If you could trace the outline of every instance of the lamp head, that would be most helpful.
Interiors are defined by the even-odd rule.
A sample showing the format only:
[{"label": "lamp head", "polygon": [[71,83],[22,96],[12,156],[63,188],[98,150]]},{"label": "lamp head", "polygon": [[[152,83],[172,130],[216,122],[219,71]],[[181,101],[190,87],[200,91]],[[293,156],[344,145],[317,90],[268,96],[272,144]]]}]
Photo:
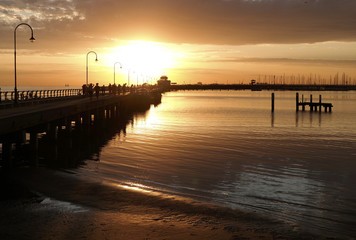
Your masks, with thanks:
[{"label": "lamp head", "polygon": [[98,58],[96,58],[95,60],[97,63],[98,59]]},{"label": "lamp head", "polygon": [[31,38],[29,39],[32,43],[33,41],[34,43],[35,39],[32,35]]}]

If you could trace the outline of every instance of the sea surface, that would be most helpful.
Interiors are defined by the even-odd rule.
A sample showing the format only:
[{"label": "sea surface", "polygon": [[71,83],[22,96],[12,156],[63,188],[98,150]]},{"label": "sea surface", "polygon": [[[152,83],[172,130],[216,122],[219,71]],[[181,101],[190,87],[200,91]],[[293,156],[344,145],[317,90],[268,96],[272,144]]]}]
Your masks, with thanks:
[{"label": "sea surface", "polygon": [[300,92],[300,97],[307,101],[312,93],[316,102],[321,94],[323,102],[330,102],[334,105],[332,113],[303,111],[296,112],[295,101],[295,92],[283,91],[275,92],[275,111],[271,114],[271,91],[180,91],[164,93],[161,104],[152,108],[144,115],[134,117],[132,123],[126,127],[126,133],[118,133],[102,148],[95,161],[89,160],[75,171],[79,174],[93,176],[133,188],[180,196],[264,214],[289,222],[310,228],[317,232],[328,232],[339,236],[356,237],[354,227],[356,223],[356,92]]},{"label": "sea surface", "polygon": [[141,114],[136,114],[124,127],[125,131],[116,131],[82,163],[69,171],[82,176],[95,178],[140,191],[147,191],[183,197],[262,214],[297,225],[303,226],[314,232],[346,238],[356,238],[356,162],[356,91],[336,92],[298,92],[307,102],[311,93],[315,102],[322,94],[322,101],[332,103],[334,107],[331,113],[320,112],[296,111],[296,93],[291,91],[275,91],[275,112],[271,112],[271,91],[180,91],[165,93],[162,98],[162,103]]}]

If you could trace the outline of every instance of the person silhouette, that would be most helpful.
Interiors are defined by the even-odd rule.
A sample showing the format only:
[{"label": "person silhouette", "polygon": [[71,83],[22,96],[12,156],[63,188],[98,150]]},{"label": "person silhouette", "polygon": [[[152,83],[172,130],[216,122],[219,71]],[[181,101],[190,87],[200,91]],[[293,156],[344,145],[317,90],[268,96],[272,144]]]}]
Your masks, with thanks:
[{"label": "person silhouette", "polygon": [[99,86],[97,82],[94,88],[97,100],[99,97],[100,91],[100,87]]},{"label": "person silhouette", "polygon": [[90,82],[88,92],[89,92],[90,100],[92,98],[93,94],[93,84],[91,83]]},{"label": "person silhouette", "polygon": [[85,84],[83,84],[82,87],[83,96],[86,96],[87,94],[87,85]]}]

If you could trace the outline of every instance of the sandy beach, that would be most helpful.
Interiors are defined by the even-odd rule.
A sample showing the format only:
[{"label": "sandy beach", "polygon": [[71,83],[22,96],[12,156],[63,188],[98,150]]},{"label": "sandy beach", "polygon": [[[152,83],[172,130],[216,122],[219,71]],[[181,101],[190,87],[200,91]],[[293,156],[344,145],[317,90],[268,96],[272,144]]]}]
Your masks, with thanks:
[{"label": "sandy beach", "polygon": [[[306,232],[295,226],[273,220],[267,217],[189,200],[143,192],[130,189],[125,189],[93,179],[84,179],[79,176],[62,172],[39,169],[23,169],[11,174],[12,177],[7,177],[7,185],[11,184],[9,197],[3,197],[0,203],[0,239],[138,239],[142,240],[155,239],[292,239],[332,239],[325,236],[316,236]],[[11,180],[17,176],[17,180]]]}]

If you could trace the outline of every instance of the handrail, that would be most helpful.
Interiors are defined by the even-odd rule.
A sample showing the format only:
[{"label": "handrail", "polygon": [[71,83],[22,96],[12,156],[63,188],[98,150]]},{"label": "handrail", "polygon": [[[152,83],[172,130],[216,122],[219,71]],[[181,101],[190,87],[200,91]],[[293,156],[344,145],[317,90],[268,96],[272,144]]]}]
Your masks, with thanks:
[{"label": "handrail", "polygon": [[[92,95],[88,94],[88,88],[83,95],[83,89],[57,89],[45,90],[28,90],[18,91],[18,103],[24,102],[45,102],[51,99],[64,99],[69,97],[80,96],[86,97],[91,96],[91,97],[95,96],[95,91],[96,90],[92,89]],[[109,86],[101,86],[99,93],[101,95],[118,95],[137,92],[143,94],[147,91],[152,91],[154,87],[152,86],[125,86],[127,85],[120,86],[113,85]],[[0,87],[0,104],[10,104],[15,102],[15,91],[2,91]]]},{"label": "handrail", "polygon": [[[45,100],[57,98],[64,98],[74,96],[82,95],[82,89],[59,89],[45,90],[41,89],[43,90],[30,90],[18,91],[18,95],[19,97],[18,101],[21,102],[29,101],[34,100]],[[14,100],[15,92],[13,91],[4,91],[0,89],[0,103],[6,103],[13,102]]]}]

